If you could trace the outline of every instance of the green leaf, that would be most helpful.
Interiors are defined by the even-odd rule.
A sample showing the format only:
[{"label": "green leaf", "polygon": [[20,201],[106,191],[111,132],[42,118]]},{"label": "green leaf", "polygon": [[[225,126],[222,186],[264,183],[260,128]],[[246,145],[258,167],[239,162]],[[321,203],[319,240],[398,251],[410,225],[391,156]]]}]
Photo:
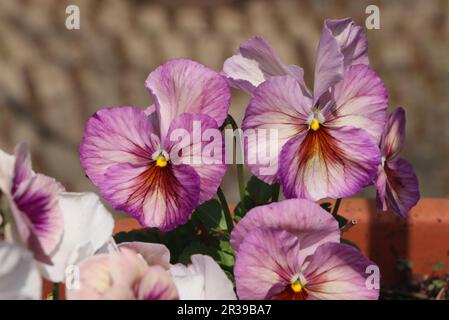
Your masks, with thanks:
[{"label": "green leaf", "polygon": [[334,216],[337,221],[339,225],[339,227],[340,229],[345,226],[348,222],[348,220],[344,217],[340,215],[339,216],[338,214]]},{"label": "green leaf", "polygon": [[222,210],[220,203],[217,199],[213,199],[208,201],[197,207],[192,217],[193,221],[199,220],[204,226],[208,231],[220,231],[227,230],[226,222],[223,215]]},{"label": "green leaf", "polygon": [[235,258],[234,255],[223,251],[218,251],[218,255],[219,255],[217,262],[223,267],[227,267],[231,268],[233,267],[235,262]]},{"label": "green leaf", "polygon": [[128,232],[121,232],[114,235],[114,239],[116,243],[131,242],[138,241],[136,242],[140,242],[161,243],[161,233],[158,229],[150,228],[141,229],[135,230]]},{"label": "green leaf", "polygon": [[216,261],[223,267],[229,269],[230,267],[231,271],[234,265],[235,261],[235,253],[230,243],[230,241],[229,237],[223,236],[219,241],[219,245],[220,249],[218,253],[219,253],[219,260]]},{"label": "green leaf", "polygon": [[232,271],[230,271],[224,270],[225,273],[230,280],[233,284],[233,285],[235,289],[235,281]]},{"label": "green leaf", "polygon": [[444,261],[439,261],[435,263],[434,263],[432,267],[432,271],[434,272],[441,271],[445,269],[446,265]]},{"label": "green leaf", "polygon": [[331,213],[332,209],[332,204],[329,202],[324,202],[326,203],[321,203],[320,205],[322,208],[330,213]]},{"label": "green leaf", "polygon": [[270,203],[273,196],[273,185],[270,185],[259,179],[255,176],[252,176],[248,182],[246,187],[245,196],[243,201],[239,202],[234,210],[234,214],[237,220],[241,218],[251,209],[258,206]]},{"label": "green leaf", "polygon": [[132,232],[121,232],[114,236],[115,241],[118,243],[135,241],[164,244],[170,251],[172,263],[178,263],[179,257],[188,245],[195,242],[199,242],[201,240],[191,220],[189,222],[172,231],[166,232],[162,232],[154,228],[149,228],[131,231]]},{"label": "green leaf", "polygon": [[234,251],[230,243],[229,239],[226,239],[222,238],[219,242],[220,249],[224,252],[230,253],[230,254],[234,255]]},{"label": "green leaf", "polygon": [[398,259],[397,262],[396,268],[401,271],[406,270],[412,270],[413,266],[413,262],[411,260],[407,259]]},{"label": "green leaf", "polygon": [[271,198],[272,197],[273,189],[272,185],[270,185],[259,179],[255,176],[252,176],[248,182],[247,186],[246,188],[249,195],[256,205],[267,204]]},{"label": "green leaf", "polygon": [[341,244],[342,243],[352,246],[358,250],[360,251],[360,250],[359,246],[355,243],[349,240],[341,238],[340,242],[341,240]]},{"label": "green leaf", "polygon": [[249,195],[245,195],[243,201],[239,202],[235,208],[234,211],[234,220],[239,220],[244,217],[244,216],[248,211],[254,207],[255,207],[255,203],[254,202],[250,197]]},{"label": "green leaf", "polygon": [[436,290],[434,289],[438,290],[446,286],[446,281],[445,281],[441,279],[434,279],[428,286],[428,290],[431,291]]}]

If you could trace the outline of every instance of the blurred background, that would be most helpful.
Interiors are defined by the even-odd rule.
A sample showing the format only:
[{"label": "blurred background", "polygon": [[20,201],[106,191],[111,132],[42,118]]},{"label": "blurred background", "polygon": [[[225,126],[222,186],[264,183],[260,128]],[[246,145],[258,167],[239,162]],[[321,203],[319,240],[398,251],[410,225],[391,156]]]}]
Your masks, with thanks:
[{"label": "blurred background", "polygon": [[[385,82],[390,94],[390,106],[405,106],[407,113],[407,145],[402,155],[414,165],[420,180],[421,193],[425,197],[449,197],[449,168],[447,160],[449,156],[449,0],[346,1],[340,0],[278,0],[274,1],[254,0],[239,1],[225,0],[161,0],[157,1],[93,0],[0,0],[0,148],[11,153],[15,145],[24,140],[30,145],[35,169],[61,181],[69,191],[96,190],[85,177],[78,159],[78,147],[86,120],[98,109],[109,106],[122,105],[148,106],[151,102],[144,86],[145,78],[155,67],[169,59],[180,57],[188,57],[220,71],[224,60],[235,52],[241,42],[254,35],[262,35],[276,48],[285,63],[299,65],[305,69],[306,81],[312,83],[315,54],[324,18],[353,17],[358,24],[365,26],[365,8],[371,3],[380,7],[381,30],[366,30],[369,40],[371,64]],[[81,30],[67,30],[65,26],[65,7],[71,4],[79,5],[81,13]],[[248,99],[244,94],[234,91],[231,114],[240,122]],[[231,167],[225,179],[225,191],[232,202],[237,202],[238,194],[235,180],[235,168]],[[374,190],[363,192],[364,196],[375,197]]]}]

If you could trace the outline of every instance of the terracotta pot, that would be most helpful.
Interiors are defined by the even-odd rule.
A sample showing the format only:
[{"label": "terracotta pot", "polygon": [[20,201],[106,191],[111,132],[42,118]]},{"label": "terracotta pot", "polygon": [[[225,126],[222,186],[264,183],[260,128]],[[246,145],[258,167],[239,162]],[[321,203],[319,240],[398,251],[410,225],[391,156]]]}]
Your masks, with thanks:
[{"label": "terracotta pot", "polygon": [[342,236],[356,243],[364,253],[380,266],[383,286],[387,286],[398,283],[407,273],[398,269],[398,260],[403,259],[411,262],[413,274],[432,274],[437,263],[444,267],[439,272],[447,272],[449,265],[449,199],[423,199],[411,211],[405,220],[398,218],[393,212],[383,212],[378,210],[373,200],[359,199],[342,200],[339,214],[349,219],[355,219],[359,223]]},{"label": "terracotta pot", "polygon": [[[402,259],[412,262],[413,273],[422,274],[432,274],[437,263],[445,267],[438,272],[449,271],[449,199],[422,199],[416,207],[412,209],[406,220],[399,219],[393,212],[383,212],[377,209],[374,200],[357,198],[343,200],[340,207],[339,214],[350,220],[356,220],[357,224],[342,235],[344,238],[357,244],[364,253],[380,267],[382,278],[382,286],[390,286],[402,280],[406,273],[398,269],[398,261]],[[136,220],[131,218],[117,219],[113,233],[126,232],[141,228]],[[44,297],[51,291],[51,286],[47,283],[44,287]]]}]

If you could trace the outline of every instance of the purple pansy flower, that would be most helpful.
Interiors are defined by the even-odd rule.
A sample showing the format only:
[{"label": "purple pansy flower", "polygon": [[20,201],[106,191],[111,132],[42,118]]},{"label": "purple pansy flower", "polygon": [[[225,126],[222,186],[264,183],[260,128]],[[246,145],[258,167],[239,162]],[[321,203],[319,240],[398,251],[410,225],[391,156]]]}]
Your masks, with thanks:
[{"label": "purple pansy flower", "polygon": [[[146,111],[135,107],[119,107],[103,109],[99,111],[88,121],[80,148],[80,157],[81,163],[89,177],[115,209],[124,211],[137,218],[142,225],[168,230],[186,222],[197,205],[213,197],[226,170],[224,162],[217,158],[205,159],[201,153],[204,146],[203,142],[172,141],[170,136],[181,131],[191,133],[196,122],[200,123],[202,133],[207,129],[218,129],[225,120],[230,102],[230,90],[224,78],[212,70],[198,63],[185,59],[171,60],[150,73],[145,85],[154,99],[154,105]],[[186,158],[194,160],[186,164]],[[194,161],[201,156],[203,161]],[[176,152],[182,149],[182,156]],[[178,159],[169,158],[174,154]],[[211,164],[208,160],[218,160]]]},{"label": "purple pansy flower", "polygon": [[50,257],[57,247],[59,243],[64,229],[63,222],[63,216],[58,203],[58,196],[65,189],[54,179],[41,174],[37,174],[32,171],[30,156],[27,146],[24,143],[16,147],[14,156],[7,154],[0,150],[0,188],[8,203],[9,210],[13,223],[11,230],[11,237],[19,241],[33,253],[35,259],[46,264],[52,264]]},{"label": "purple pansy flower", "polygon": [[[382,80],[368,67],[367,41],[360,27],[356,26],[351,19],[325,21],[323,30],[318,48],[313,95],[308,93],[303,82],[290,74],[278,76],[266,73],[262,83],[253,82],[254,89],[242,125],[243,130],[277,129],[277,149],[273,151],[273,144],[271,139],[260,144],[260,136],[252,135],[245,140],[245,147],[248,165],[253,174],[268,183],[273,183],[279,179],[286,197],[291,198],[295,197],[316,200],[327,197],[337,198],[350,196],[371,182],[380,161],[380,153],[377,145],[385,123],[387,103],[387,93]],[[272,55],[261,55],[268,50],[261,50],[257,56],[260,68],[265,64],[275,63]],[[275,169],[270,172],[264,171],[267,163],[257,158],[261,155],[271,155],[270,162]],[[254,69],[247,69],[248,77]],[[263,64],[260,56],[264,57]]]},{"label": "purple pansy flower", "polygon": [[[232,235],[233,245],[236,250],[236,260],[234,271],[238,297],[242,299],[271,299],[294,300],[319,299],[377,299],[379,294],[378,285],[370,282],[368,268],[378,268],[375,264],[353,247],[339,243],[337,222],[325,211],[316,204],[306,200],[292,199],[256,208],[249,212],[237,226]],[[262,216],[264,220],[256,220]]]},{"label": "purple pansy flower", "polygon": [[389,205],[400,217],[405,218],[410,209],[418,202],[420,196],[418,179],[410,163],[403,159],[398,157],[403,147],[405,139],[405,112],[403,108],[399,107],[394,110],[390,115],[387,122],[381,139],[380,146],[382,157],[382,162],[379,166],[377,176],[374,183],[377,189],[377,198],[379,206],[382,210],[386,211]]}]

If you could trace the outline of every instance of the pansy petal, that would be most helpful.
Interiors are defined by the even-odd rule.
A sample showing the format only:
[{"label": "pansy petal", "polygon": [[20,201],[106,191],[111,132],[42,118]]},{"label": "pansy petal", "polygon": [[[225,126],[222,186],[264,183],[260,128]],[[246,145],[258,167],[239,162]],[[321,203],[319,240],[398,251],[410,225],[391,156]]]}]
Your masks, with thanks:
[{"label": "pansy petal", "polygon": [[12,188],[11,192],[14,193],[19,187],[21,183],[32,178],[34,174],[32,170],[31,163],[31,157],[26,144],[23,143],[18,145],[15,149],[15,156],[14,175]]},{"label": "pansy petal", "polygon": [[156,111],[156,106],[153,104],[144,110],[144,112],[151,124],[152,129],[157,136],[160,137],[161,133],[160,128],[159,119],[158,115]]},{"label": "pansy petal", "polygon": [[134,241],[136,242],[125,242],[118,245],[119,248],[126,248],[135,252],[142,256],[149,266],[154,265],[159,265],[166,269],[170,269],[170,253],[167,247],[163,244],[155,243],[140,242]]},{"label": "pansy petal", "polygon": [[63,187],[53,179],[44,175],[36,174],[32,171],[31,164],[30,155],[26,144],[21,144],[16,147],[14,156],[1,152],[0,155],[0,170],[1,190],[8,202],[10,211],[15,222],[7,229],[6,237],[22,242],[26,247],[34,253],[35,258],[50,265],[51,263],[48,256],[53,251],[60,240],[63,229],[62,223],[63,218],[58,205],[57,197],[59,193],[63,191]]},{"label": "pansy petal", "polygon": [[[149,267],[144,259],[138,254],[133,251],[126,248],[122,248],[118,251],[109,254],[110,258],[110,266],[109,270],[111,276],[114,281],[112,283],[113,289],[117,289],[127,287],[131,288],[135,294],[137,293],[135,289],[134,285],[141,280],[149,269]],[[123,270],[128,270],[128,272],[123,272]]]},{"label": "pansy petal", "polygon": [[272,229],[285,230],[297,236],[300,241],[301,252],[306,256],[314,252],[319,245],[328,242],[340,242],[340,232],[337,221],[326,211],[317,204],[312,201],[303,199],[291,199],[252,208],[236,226],[232,232],[231,243],[235,251],[239,251],[239,246],[249,231],[258,228],[268,228]]},{"label": "pansy petal", "polygon": [[80,161],[88,176],[94,184],[102,188],[101,183],[107,170],[112,166],[121,163],[143,164],[148,162],[155,151],[159,149],[160,145],[157,135],[157,130],[145,114],[143,109],[132,107],[114,107],[100,110],[95,113],[87,122],[82,141],[80,145]]},{"label": "pansy petal", "polygon": [[325,22],[321,35],[318,47],[314,78],[313,99],[313,105],[315,106],[318,101],[325,92],[331,87],[337,83],[343,78],[344,66],[344,56],[341,51],[337,41],[333,35],[331,30],[327,27]]},{"label": "pansy petal", "polygon": [[63,282],[66,268],[71,265],[75,265],[93,254],[98,250],[111,238],[114,225],[114,221],[112,216],[100,201],[99,197],[93,193],[62,193],[59,197],[59,204],[64,217],[64,232],[61,242],[50,257],[53,264],[51,266],[40,264],[41,273],[49,280],[53,282]]},{"label": "pansy petal", "polygon": [[298,256],[300,246],[298,238],[294,235],[288,232],[269,229],[254,229],[248,233],[241,243],[237,255],[234,270],[238,297],[243,300],[261,300],[266,298],[273,286],[283,285],[288,286],[292,279],[299,271],[301,262]]},{"label": "pansy petal", "polygon": [[96,300],[101,299],[102,295],[111,288],[111,278],[109,270],[109,256],[106,254],[101,254],[99,255],[93,256],[85,260],[77,266],[79,271],[76,276],[79,276],[79,282],[76,282],[73,287],[66,287],[66,298],[69,300]]},{"label": "pansy petal", "polygon": [[177,299],[178,295],[176,287],[169,275],[168,271],[157,265],[149,267],[137,254],[122,247],[121,253],[103,254],[92,257],[81,263],[79,267],[80,281],[80,287],[67,290],[67,297],[71,300],[88,299],[103,300],[107,299],[122,300],[168,300]]},{"label": "pansy petal", "polygon": [[273,77],[263,83],[255,90],[246,110],[242,125],[242,128],[245,133],[244,140],[245,146],[246,162],[252,173],[267,183],[272,183],[277,180],[278,172],[278,159],[279,153],[283,145],[291,138],[306,128],[305,124],[311,111],[311,99],[303,95],[298,82],[292,78],[287,76],[281,77]]},{"label": "pansy petal", "polygon": [[149,268],[145,261],[134,252],[123,247],[122,251],[109,254],[99,254],[88,258],[82,261],[78,266],[78,282],[74,283],[72,287],[66,287],[66,295],[68,300],[95,300],[116,299],[128,300],[137,298],[138,286],[141,280]]},{"label": "pansy petal", "polygon": [[365,65],[358,65],[349,67],[345,70],[343,80],[334,86],[333,93],[334,103],[330,104],[329,108],[322,111],[327,120],[326,124],[333,127],[350,126],[365,129],[372,137],[378,143],[385,125],[386,119],[386,112],[388,104],[388,95],[384,84],[371,68]]},{"label": "pansy petal", "polygon": [[239,53],[229,58],[224,62],[223,69],[223,75],[227,77],[229,84],[233,87],[244,91],[249,94],[251,94],[259,84],[265,81],[265,76],[259,66],[259,63],[255,60],[250,59],[243,56]]},{"label": "pansy petal", "polygon": [[[224,159],[225,153],[223,137],[215,121],[207,115],[201,114],[190,114],[184,113],[175,118],[172,122],[169,129],[165,148],[169,153],[170,161],[175,164],[185,164],[191,166],[200,177],[200,188],[199,203],[209,200],[215,195],[224,175],[226,172],[227,166]],[[213,134],[212,138],[206,137],[209,133]]]},{"label": "pansy petal", "polygon": [[0,241],[0,300],[26,300],[30,299],[39,300],[41,296],[41,291],[42,281],[36,267],[33,262],[33,257],[31,253],[26,251],[18,245]]},{"label": "pansy petal", "polygon": [[400,217],[405,218],[410,209],[415,206],[420,198],[419,185],[417,177],[410,163],[402,159],[398,159],[386,162],[384,168],[387,179],[386,197],[388,203],[392,208]]},{"label": "pansy petal", "polygon": [[138,300],[177,300],[179,297],[177,289],[175,285],[168,272],[160,266],[156,265],[148,268],[143,278],[140,282],[137,297]]},{"label": "pansy petal", "polygon": [[[134,260],[124,261],[120,261],[120,254],[100,254],[87,258],[78,265],[77,280],[72,286],[66,288],[66,294],[67,300],[98,300],[115,299],[130,300],[134,298],[134,294],[131,285],[131,280],[140,278],[140,268],[130,268]],[[130,281],[123,281],[123,279],[115,279],[112,273],[113,269],[117,270],[113,273],[120,275],[119,271],[121,270],[121,277]],[[128,266],[128,270],[124,267]]]},{"label": "pansy petal", "polygon": [[381,150],[383,155],[386,159],[391,160],[397,157],[401,151],[405,141],[405,111],[402,107],[398,107],[389,115],[381,141]]},{"label": "pansy petal", "polygon": [[241,44],[237,53],[225,61],[223,67],[223,72],[233,86],[248,93],[252,93],[256,87],[266,80],[273,76],[278,76],[289,75],[295,78],[302,87],[305,87],[303,77],[303,72],[302,68],[295,66],[286,66],[281,60],[279,56],[271,46],[261,37],[256,36]]},{"label": "pansy petal", "polygon": [[177,59],[169,61],[155,69],[149,76],[146,81],[147,88],[153,96],[160,122],[161,136],[165,137],[171,122],[179,115],[183,113],[200,113],[207,114],[216,121],[219,127],[226,119],[229,107],[231,94],[226,81],[223,77],[214,71],[196,62],[186,59]]},{"label": "pansy petal", "polygon": [[200,187],[200,178],[192,167],[185,165],[168,165],[164,167],[159,167],[152,162],[146,165],[134,165],[127,163],[116,165],[108,169],[102,184],[102,195],[115,209],[124,211],[137,218],[142,226],[155,227],[167,231],[187,222],[198,202]]},{"label": "pansy petal", "polygon": [[362,27],[356,25],[352,18],[345,18],[344,19],[332,20],[325,20],[323,27],[329,29],[337,42],[341,51],[344,56],[344,67],[359,64],[369,65],[368,50],[368,41]]},{"label": "pansy petal", "polygon": [[288,198],[302,198],[317,200],[328,197],[333,198],[340,198],[353,195],[371,182],[377,172],[377,168],[380,163],[380,151],[371,138],[364,130],[350,127],[333,128],[321,127],[316,131],[309,130],[288,141],[284,146],[281,152],[280,180],[284,194]]},{"label": "pansy petal", "polygon": [[344,76],[344,69],[349,66],[359,64],[368,65],[369,61],[367,53],[368,46],[368,42],[362,28],[356,25],[354,21],[350,18],[336,20],[325,20],[319,43],[315,70],[314,89],[314,98],[313,103],[316,104],[325,92],[340,81]]},{"label": "pansy petal", "polygon": [[145,115],[150,116],[154,113],[156,112],[156,107],[153,103],[151,106],[147,107],[144,111]]},{"label": "pansy petal", "polygon": [[187,266],[180,264],[173,265],[170,271],[174,282],[175,282],[179,292],[181,300],[236,300],[236,296],[234,292],[232,283],[220,267],[211,257],[204,255],[197,254],[191,256],[192,264]]},{"label": "pansy petal", "polygon": [[60,184],[54,179],[40,174],[36,174],[30,179],[25,180],[18,184],[10,202],[10,208],[15,221],[15,226],[22,241],[35,255],[35,259],[48,264],[52,264],[49,260],[49,255],[55,250],[61,239],[64,227],[63,222],[64,219],[58,201],[58,196],[63,190]]},{"label": "pansy petal", "polygon": [[375,264],[364,256],[361,252],[351,246],[338,243],[327,243],[320,246],[313,255],[309,257],[305,263],[305,267],[303,271],[303,275],[307,282],[305,286],[307,293],[315,299],[324,300],[357,300],[378,299],[379,293],[379,289],[370,280],[369,276],[377,276],[370,271],[370,268],[378,268]]}]

